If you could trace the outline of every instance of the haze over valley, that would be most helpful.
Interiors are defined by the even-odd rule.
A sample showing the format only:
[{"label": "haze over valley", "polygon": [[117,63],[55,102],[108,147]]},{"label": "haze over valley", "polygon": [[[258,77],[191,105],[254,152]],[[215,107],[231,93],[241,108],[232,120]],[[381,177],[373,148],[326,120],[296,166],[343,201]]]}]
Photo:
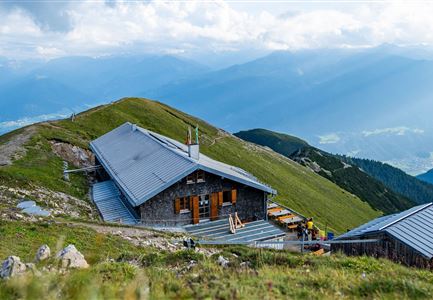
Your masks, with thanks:
[{"label": "haze over valley", "polygon": [[85,57],[64,57],[47,61],[6,59],[1,59],[0,107],[1,111],[0,131],[5,132],[29,123],[47,119],[65,117],[93,106],[127,96],[139,96],[153,98],[208,120],[231,132],[251,128],[259,127],[292,134],[303,138],[329,152],[378,160],[389,163],[413,175],[425,172],[433,167],[433,137],[430,119],[432,98],[433,56],[426,52],[419,54],[417,49],[383,45],[379,47],[360,50],[328,49],[293,51],[277,51],[244,63],[240,63],[227,67],[206,64],[206,60],[195,61],[188,57],[161,55],[110,56],[97,58]]}]

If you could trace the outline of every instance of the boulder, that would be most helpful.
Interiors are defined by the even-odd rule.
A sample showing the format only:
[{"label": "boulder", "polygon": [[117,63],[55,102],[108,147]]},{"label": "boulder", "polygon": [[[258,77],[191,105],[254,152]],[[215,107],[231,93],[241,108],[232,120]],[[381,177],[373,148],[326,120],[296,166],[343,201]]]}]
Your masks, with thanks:
[{"label": "boulder", "polygon": [[48,245],[44,244],[38,250],[36,254],[35,260],[38,261],[36,262],[42,261],[50,257],[51,254],[50,249]]},{"label": "boulder", "polygon": [[26,265],[20,261],[20,258],[15,256],[10,256],[5,260],[4,260],[1,266],[0,271],[0,278],[7,278],[16,276],[25,273],[26,269]]},{"label": "boulder", "polygon": [[25,264],[26,268],[27,271],[31,271],[34,275],[38,276],[42,275],[41,274],[37,269],[35,264],[33,263],[27,263]]},{"label": "boulder", "polygon": [[217,262],[219,262],[217,263],[223,267],[228,267],[229,263],[229,260],[220,255],[218,258]]},{"label": "boulder", "polygon": [[62,269],[73,268],[88,268],[89,266],[83,255],[78,251],[74,245],[68,245],[68,246],[59,252],[56,257],[60,260]]}]

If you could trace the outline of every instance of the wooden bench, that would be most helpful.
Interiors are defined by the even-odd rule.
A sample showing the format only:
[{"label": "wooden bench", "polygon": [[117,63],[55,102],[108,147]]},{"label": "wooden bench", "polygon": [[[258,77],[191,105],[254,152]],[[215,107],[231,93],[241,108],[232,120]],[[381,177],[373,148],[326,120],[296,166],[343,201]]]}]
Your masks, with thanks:
[{"label": "wooden bench", "polygon": [[285,220],[283,219],[292,218],[296,216],[292,214],[287,214],[289,215],[285,215],[277,218],[279,222],[280,221],[281,221]]},{"label": "wooden bench", "polygon": [[270,216],[274,217],[278,217],[286,215],[290,213],[290,211],[285,209],[282,210],[270,213]]},{"label": "wooden bench", "polygon": [[291,224],[293,225],[288,225],[287,227],[288,229],[293,231],[294,230],[297,228],[297,224]]}]

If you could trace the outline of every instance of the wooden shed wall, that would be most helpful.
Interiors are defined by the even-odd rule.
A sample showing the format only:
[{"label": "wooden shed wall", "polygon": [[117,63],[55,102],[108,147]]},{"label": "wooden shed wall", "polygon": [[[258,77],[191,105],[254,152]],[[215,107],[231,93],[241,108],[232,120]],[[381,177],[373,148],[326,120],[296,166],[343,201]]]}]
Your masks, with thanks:
[{"label": "wooden shed wall", "polygon": [[380,233],[378,234],[364,236],[361,238],[370,239],[378,239],[379,241],[375,243],[364,243],[342,244],[332,244],[331,251],[340,251],[349,256],[357,256],[366,255],[378,258],[387,258],[393,261],[409,266],[413,266],[421,268],[428,268],[433,270],[433,259],[428,259],[411,247],[410,247],[391,236],[384,233]]}]

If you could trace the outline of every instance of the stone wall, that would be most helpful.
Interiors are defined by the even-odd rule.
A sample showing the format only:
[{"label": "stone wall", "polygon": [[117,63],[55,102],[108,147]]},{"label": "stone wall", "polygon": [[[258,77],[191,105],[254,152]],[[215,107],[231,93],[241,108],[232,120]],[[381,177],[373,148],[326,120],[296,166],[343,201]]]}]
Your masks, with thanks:
[{"label": "stone wall", "polygon": [[264,219],[266,215],[265,212],[265,194],[264,192],[209,173],[205,173],[205,182],[191,184],[187,184],[186,177],[147,201],[139,207],[142,222],[147,225],[172,226],[186,225],[192,223],[192,214],[190,211],[177,214],[175,212],[174,202],[176,198],[185,196],[202,195],[228,190],[237,189],[237,200],[235,205],[225,203],[218,211],[219,218],[226,218],[231,213],[238,212],[239,217],[243,220],[247,220]]}]

